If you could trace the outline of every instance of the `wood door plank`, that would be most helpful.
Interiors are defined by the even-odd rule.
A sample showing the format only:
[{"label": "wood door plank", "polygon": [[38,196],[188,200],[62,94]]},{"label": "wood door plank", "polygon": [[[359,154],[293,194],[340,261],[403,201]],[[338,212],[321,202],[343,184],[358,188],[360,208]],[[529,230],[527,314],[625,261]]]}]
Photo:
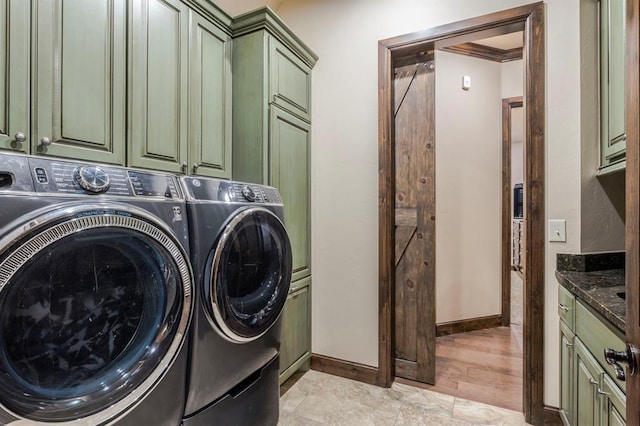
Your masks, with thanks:
[{"label": "wood door plank", "polygon": [[396,267],[402,258],[407,248],[412,237],[414,236],[416,228],[415,226],[396,226],[395,241],[395,263]]}]

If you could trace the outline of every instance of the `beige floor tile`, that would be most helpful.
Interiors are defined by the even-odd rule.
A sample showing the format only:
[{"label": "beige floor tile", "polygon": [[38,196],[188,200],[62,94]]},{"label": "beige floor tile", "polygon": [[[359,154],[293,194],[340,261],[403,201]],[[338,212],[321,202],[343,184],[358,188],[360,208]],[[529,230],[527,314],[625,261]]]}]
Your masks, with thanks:
[{"label": "beige floor tile", "polygon": [[406,426],[429,425],[445,426],[490,425],[525,425],[523,414],[512,411],[466,400],[406,385],[394,383],[392,387],[387,389],[321,373],[311,370],[303,375],[281,398],[280,403],[281,409],[279,426],[333,425],[338,426]]}]

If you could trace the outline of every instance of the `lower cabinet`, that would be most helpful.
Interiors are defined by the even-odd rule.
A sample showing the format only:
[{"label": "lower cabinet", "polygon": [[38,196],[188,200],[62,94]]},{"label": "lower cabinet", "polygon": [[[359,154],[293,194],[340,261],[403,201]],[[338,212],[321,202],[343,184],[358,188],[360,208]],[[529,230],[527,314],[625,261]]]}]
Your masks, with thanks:
[{"label": "lower cabinet", "polygon": [[297,284],[292,284],[292,289],[287,300],[283,313],[282,342],[280,353],[280,383],[282,383],[296,371],[300,369],[308,369],[311,355],[310,350],[311,345],[310,286],[310,278],[306,278]]},{"label": "lower cabinet", "polygon": [[573,423],[573,410],[574,378],[574,342],[575,336],[568,326],[562,320],[560,323],[560,383],[560,415],[562,420],[565,425],[569,425]]},{"label": "lower cabinet", "polygon": [[560,417],[565,425],[588,426],[609,426],[626,424],[626,401],[624,382],[618,382],[612,378],[612,374],[603,358],[603,347],[622,347],[621,336],[608,327],[597,315],[560,286],[560,297],[559,312],[566,315],[560,317]]}]

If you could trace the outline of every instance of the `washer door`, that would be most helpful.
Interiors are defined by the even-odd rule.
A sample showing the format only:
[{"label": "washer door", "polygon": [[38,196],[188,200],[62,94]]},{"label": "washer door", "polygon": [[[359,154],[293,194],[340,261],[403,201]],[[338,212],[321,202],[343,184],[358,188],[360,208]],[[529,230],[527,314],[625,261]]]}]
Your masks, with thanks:
[{"label": "washer door", "polygon": [[285,227],[275,214],[262,207],[244,209],[230,220],[220,237],[213,252],[210,286],[207,290],[214,319],[224,337],[233,342],[242,343],[254,340],[261,336],[276,322],[285,304],[291,280],[292,268],[291,246]]},{"label": "washer door", "polygon": [[158,220],[143,211],[126,206],[106,208],[102,205],[75,206],[58,210],[30,222],[4,238],[0,246],[5,248],[0,256],[0,404],[17,418],[49,423],[68,421],[74,424],[98,425],[115,418],[134,405],[161,378],[172,363],[183,342],[191,311],[191,295],[192,277],[185,254],[168,229]]}]

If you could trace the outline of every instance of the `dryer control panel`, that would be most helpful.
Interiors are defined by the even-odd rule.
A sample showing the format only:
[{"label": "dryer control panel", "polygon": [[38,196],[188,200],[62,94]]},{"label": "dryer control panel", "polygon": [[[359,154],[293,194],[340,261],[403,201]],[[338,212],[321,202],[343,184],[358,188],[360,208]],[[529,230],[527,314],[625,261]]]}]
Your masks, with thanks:
[{"label": "dryer control panel", "polygon": [[28,161],[36,192],[41,193],[74,194],[90,195],[105,194],[113,196],[136,197],[149,197],[171,199],[183,199],[176,177],[171,175],[133,170],[123,168],[75,162],[29,157]]}]

